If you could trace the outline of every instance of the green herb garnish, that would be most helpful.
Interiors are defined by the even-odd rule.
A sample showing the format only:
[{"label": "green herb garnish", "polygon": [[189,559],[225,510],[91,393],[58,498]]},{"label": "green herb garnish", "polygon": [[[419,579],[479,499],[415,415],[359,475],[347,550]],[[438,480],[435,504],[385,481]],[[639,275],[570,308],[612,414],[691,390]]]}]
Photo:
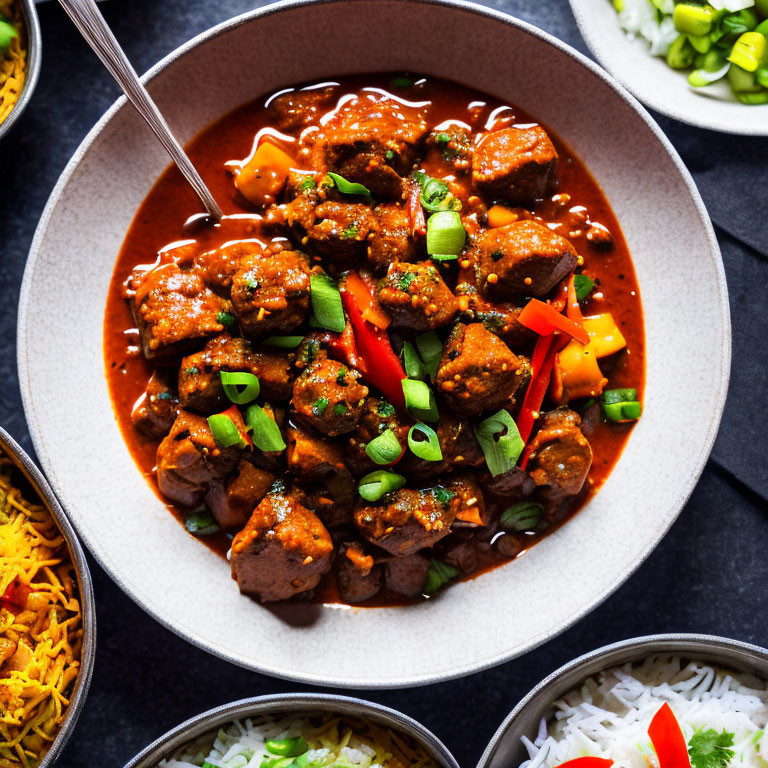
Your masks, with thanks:
[{"label": "green herb garnish", "polygon": [[314,415],[319,416],[323,415],[329,403],[328,399],[324,397],[320,397],[320,398],[313,402],[311,407]]},{"label": "green herb garnish", "polygon": [[724,729],[720,734],[712,728],[705,730],[697,731],[691,737],[688,743],[688,751],[692,768],[726,768],[735,754],[734,750],[730,748],[734,745],[734,734]]}]

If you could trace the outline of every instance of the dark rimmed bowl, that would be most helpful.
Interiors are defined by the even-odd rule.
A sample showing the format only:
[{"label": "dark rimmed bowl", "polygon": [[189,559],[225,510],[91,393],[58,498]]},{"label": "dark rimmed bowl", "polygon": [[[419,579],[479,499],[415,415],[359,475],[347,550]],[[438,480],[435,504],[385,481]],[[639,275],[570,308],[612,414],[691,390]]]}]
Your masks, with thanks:
[{"label": "dark rimmed bowl", "polygon": [[9,115],[0,125],[0,141],[9,132],[14,124],[20,117],[30,100],[38,80],[42,61],[42,41],[38,17],[33,0],[17,0],[20,4],[26,25],[28,42],[27,68],[25,82],[19,99]]},{"label": "dark rimmed bowl", "polygon": [[265,715],[277,715],[315,713],[331,713],[364,719],[407,735],[421,746],[436,762],[440,768],[459,768],[458,764],[445,745],[430,731],[413,719],[397,711],[374,703],[351,697],[331,694],[293,694],[289,693],[263,696],[236,701],[204,712],[182,723],[162,736],[144,749],[139,754],[126,764],[125,768],[155,768],[162,759],[166,758],[188,743],[235,720]]},{"label": "dark rimmed bowl", "polygon": [[95,655],[96,633],[96,614],[91,575],[81,546],[71,525],[44,477],[32,460],[7,432],[0,427],[0,451],[9,457],[32,487],[55,520],[66,541],[77,576],[84,633],[83,638],[80,669],[64,722],[47,753],[37,768],[51,768],[72,734],[85,703],[91,680]]},{"label": "dark rimmed bowl", "polygon": [[492,738],[476,768],[515,768],[529,757],[521,741],[522,736],[535,737],[542,717],[549,716],[553,702],[580,685],[585,679],[603,670],[629,662],[639,661],[653,654],[668,654],[681,656],[687,659],[704,661],[736,671],[751,673],[763,679],[768,679],[768,649],[721,637],[696,634],[662,634],[629,639],[603,647],[579,657],[555,671],[529,692],[517,705],[503,722]]}]

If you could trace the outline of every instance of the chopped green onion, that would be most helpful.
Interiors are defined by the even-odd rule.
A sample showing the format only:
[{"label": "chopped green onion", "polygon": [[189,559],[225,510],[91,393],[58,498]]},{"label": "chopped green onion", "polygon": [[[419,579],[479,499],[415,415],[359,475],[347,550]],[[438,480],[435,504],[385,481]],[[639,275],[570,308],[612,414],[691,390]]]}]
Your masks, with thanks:
[{"label": "chopped green onion", "polygon": [[418,419],[431,422],[436,422],[439,417],[437,406],[434,394],[426,383],[413,379],[407,378],[402,380],[402,387],[405,399],[406,407],[413,416]]},{"label": "chopped green onion", "polygon": [[210,535],[219,531],[219,527],[208,511],[204,509],[190,513],[185,520],[185,527],[188,532],[195,535]]},{"label": "chopped green onion", "polygon": [[442,132],[437,134],[435,138],[436,143],[446,143],[450,142],[450,136],[446,133]]},{"label": "chopped green onion", "polygon": [[420,334],[416,338],[416,345],[422,360],[431,379],[434,381],[443,352],[443,346],[439,336],[433,331]]},{"label": "chopped green onion", "polygon": [[14,26],[4,19],[0,18],[0,52],[4,52],[8,50],[14,37],[18,37],[18,32]]},{"label": "chopped green onion", "polygon": [[318,272],[310,274],[310,297],[315,318],[321,327],[339,333],[343,332],[346,324],[339,290],[335,281],[327,274]]},{"label": "chopped green onion", "polygon": [[525,444],[520,435],[516,424],[508,412],[502,409],[473,427],[477,439],[483,451],[489,471],[493,477],[506,472],[516,465],[518,459],[524,448]]},{"label": "chopped green onion", "polygon": [[584,301],[593,289],[595,285],[594,281],[586,275],[582,274],[576,274],[574,277],[574,286],[576,291],[577,301]]},{"label": "chopped green onion", "polygon": [[244,405],[251,402],[257,398],[260,392],[260,386],[258,377],[251,373],[247,372],[236,372],[220,371],[220,377],[224,392],[230,401],[239,405]]},{"label": "chopped green onion", "polygon": [[457,255],[462,252],[466,239],[466,232],[463,226],[460,215],[454,211],[441,211],[432,215],[427,224],[427,237],[426,241],[428,254],[439,256],[443,261],[446,256]]},{"label": "chopped green onion", "polygon": [[230,313],[221,311],[217,315],[217,322],[227,328],[232,328],[236,323],[236,319],[234,315]]},{"label": "chopped green onion", "polygon": [[208,417],[209,427],[216,443],[220,448],[224,448],[234,446],[242,447],[246,445],[246,442],[235,424],[230,417],[225,414],[216,414]]},{"label": "chopped green onion", "polygon": [[424,380],[428,374],[425,366],[412,343],[406,341],[403,345],[403,361],[406,374],[410,379]]},{"label": "chopped green onion", "polygon": [[433,261],[440,262],[445,262],[459,259],[457,254],[431,254],[430,257]]},{"label": "chopped green onion", "polygon": [[399,76],[392,79],[391,83],[394,88],[401,89],[410,88],[413,84],[413,79],[403,76]]},{"label": "chopped green onion", "polygon": [[[435,431],[430,427],[420,422],[411,427],[408,434],[408,445],[412,453],[422,460],[435,462],[442,461],[443,456],[438,437]],[[427,439],[416,440],[416,435],[421,435]]]},{"label": "chopped green onion", "polygon": [[334,405],[333,412],[334,415],[339,416],[345,415],[349,411],[349,407],[346,402],[340,401],[342,402],[338,402]]},{"label": "chopped green onion", "polygon": [[443,211],[459,211],[462,207],[461,201],[451,193],[448,184],[444,181],[427,176],[423,171],[416,171],[413,176],[414,180],[418,183],[421,189],[420,201],[423,207],[427,212],[432,213]]},{"label": "chopped green onion", "polygon": [[311,408],[314,415],[318,416],[322,416],[327,408],[329,403],[328,399],[324,397],[320,397],[312,403]]},{"label": "chopped green onion", "polygon": [[674,69],[687,69],[693,65],[695,56],[695,52],[689,41],[687,36],[681,34],[669,47],[666,57],[666,61],[669,66]]},{"label": "chopped green onion", "polygon": [[302,181],[300,186],[303,191],[308,191],[316,188],[317,184],[316,180],[313,178],[307,178]]},{"label": "chopped green onion", "polygon": [[673,16],[673,20],[675,28],[679,33],[695,36],[707,35],[711,31],[713,20],[713,12],[710,8],[684,3],[680,3],[675,6]]},{"label": "chopped green onion", "polygon": [[431,489],[437,500],[443,507],[447,506],[452,499],[456,497],[456,493],[447,489],[442,486],[438,485]]},{"label": "chopped green onion", "polygon": [[394,491],[404,486],[406,481],[405,477],[396,473],[383,470],[377,470],[362,477],[358,486],[358,492],[363,499],[373,502],[378,500],[387,493]]},{"label": "chopped green onion", "polygon": [[244,419],[247,428],[251,431],[252,441],[255,447],[264,452],[276,452],[284,450],[286,446],[277,424],[260,405],[252,404],[246,410]]},{"label": "chopped green onion", "polygon": [[623,389],[606,390],[601,397],[601,405],[603,413],[608,420],[616,422],[632,421],[640,418],[642,411],[642,407],[637,398],[637,390],[632,388],[621,388]]},{"label": "chopped green onion", "polygon": [[401,456],[402,452],[402,448],[393,430],[388,429],[366,444],[365,452],[374,463],[381,465],[386,465],[391,464]]},{"label": "chopped green onion", "polygon": [[267,740],[265,744],[266,750],[272,754],[284,757],[296,757],[308,751],[309,747],[304,738],[300,737],[294,737],[278,740]]},{"label": "chopped green onion", "polygon": [[535,529],[542,519],[544,507],[539,503],[527,501],[522,501],[510,507],[501,514],[500,521],[501,526],[504,530],[522,532]]},{"label": "chopped green onion", "polygon": [[264,346],[275,348],[290,349],[297,348],[303,340],[305,336],[273,336],[266,338],[263,342]]},{"label": "chopped green onion", "polygon": [[328,171],[327,175],[333,182],[339,192],[346,195],[361,196],[365,198],[366,202],[371,203],[372,199],[370,190],[362,184],[350,182],[338,174]]},{"label": "chopped green onion", "polygon": [[383,418],[389,418],[395,415],[395,409],[393,405],[386,401],[380,400],[377,405],[377,413]]},{"label": "chopped green onion", "polygon": [[445,586],[459,577],[460,573],[457,569],[447,564],[431,558],[426,579],[422,588],[423,594],[431,595],[437,592]]}]

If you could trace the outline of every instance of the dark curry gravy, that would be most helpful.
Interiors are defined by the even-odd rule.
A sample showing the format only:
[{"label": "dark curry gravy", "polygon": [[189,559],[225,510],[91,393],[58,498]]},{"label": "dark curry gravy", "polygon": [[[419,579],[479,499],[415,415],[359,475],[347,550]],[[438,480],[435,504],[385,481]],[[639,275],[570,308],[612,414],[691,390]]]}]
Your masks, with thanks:
[{"label": "dark curry gravy", "polygon": [[[105,314],[104,347],[106,374],[117,420],[133,457],[147,481],[159,495],[155,473],[156,451],[159,441],[145,438],[132,426],[131,409],[143,394],[154,366],[141,355],[135,324],[125,298],[125,282],[134,267],[155,263],[158,252],[179,241],[193,241],[201,254],[228,242],[256,238],[268,243],[271,235],[263,233],[260,214],[236,192],[226,162],[248,157],[258,133],[269,126],[270,115],[265,106],[268,100],[260,98],[231,112],[202,131],[186,148],[191,158],[226,215],[217,227],[205,228],[185,226],[185,222],[200,211],[199,200],[174,166],[169,166],[154,185],[135,216],[118,257],[108,295]],[[559,154],[559,195],[570,195],[569,203],[556,205],[548,199],[536,207],[534,212],[548,222],[560,222],[557,231],[566,236],[585,259],[584,272],[596,281],[596,289],[582,308],[585,316],[610,311],[626,340],[626,349],[600,362],[610,388],[637,387],[641,401],[644,381],[644,324],[638,286],[630,256],[620,228],[607,199],[587,169],[557,135],[547,128]],[[403,97],[417,101],[431,101],[429,125],[437,125],[452,118],[479,129],[498,114],[510,115],[506,103],[455,83],[428,77]],[[583,490],[562,513],[559,525],[570,517],[599,489],[617,460],[632,429],[632,424],[598,423],[589,438],[595,456]],[[590,220],[604,225],[613,236],[614,247],[605,251],[595,250],[575,223],[581,206],[587,210]],[[391,75],[375,75],[340,78],[341,93],[367,87],[393,91]],[[481,552],[481,562],[472,577],[508,561],[490,544],[498,534],[495,528],[478,536],[489,544]],[[340,602],[333,571],[329,572],[314,591],[315,601]],[[376,597],[362,604],[376,606],[409,603],[408,599],[384,589]],[[230,537],[220,533],[199,539],[224,557],[231,543]],[[518,108],[512,107],[514,125],[536,122]],[[555,525],[543,534],[530,534],[526,539],[526,549],[554,530]],[[186,511],[163,498],[171,512],[182,522]],[[446,170],[421,163],[426,172],[437,177]]]}]

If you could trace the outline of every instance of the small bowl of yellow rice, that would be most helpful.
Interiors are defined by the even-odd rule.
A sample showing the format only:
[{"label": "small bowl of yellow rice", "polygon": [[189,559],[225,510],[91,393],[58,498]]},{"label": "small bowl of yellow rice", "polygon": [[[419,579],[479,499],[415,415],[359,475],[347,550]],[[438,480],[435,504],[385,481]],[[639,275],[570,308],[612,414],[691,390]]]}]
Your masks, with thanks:
[{"label": "small bowl of yellow rice", "polygon": [[4,430],[0,427],[0,768],[47,768],[53,764],[74,729],[88,691],[95,652],[95,612],[91,578],[83,552],[72,528],[42,475],[31,460]]},{"label": "small bowl of yellow rice", "polygon": [[30,100],[38,78],[41,61],[41,38],[38,20],[33,0],[0,0],[0,140],[18,119]]}]

